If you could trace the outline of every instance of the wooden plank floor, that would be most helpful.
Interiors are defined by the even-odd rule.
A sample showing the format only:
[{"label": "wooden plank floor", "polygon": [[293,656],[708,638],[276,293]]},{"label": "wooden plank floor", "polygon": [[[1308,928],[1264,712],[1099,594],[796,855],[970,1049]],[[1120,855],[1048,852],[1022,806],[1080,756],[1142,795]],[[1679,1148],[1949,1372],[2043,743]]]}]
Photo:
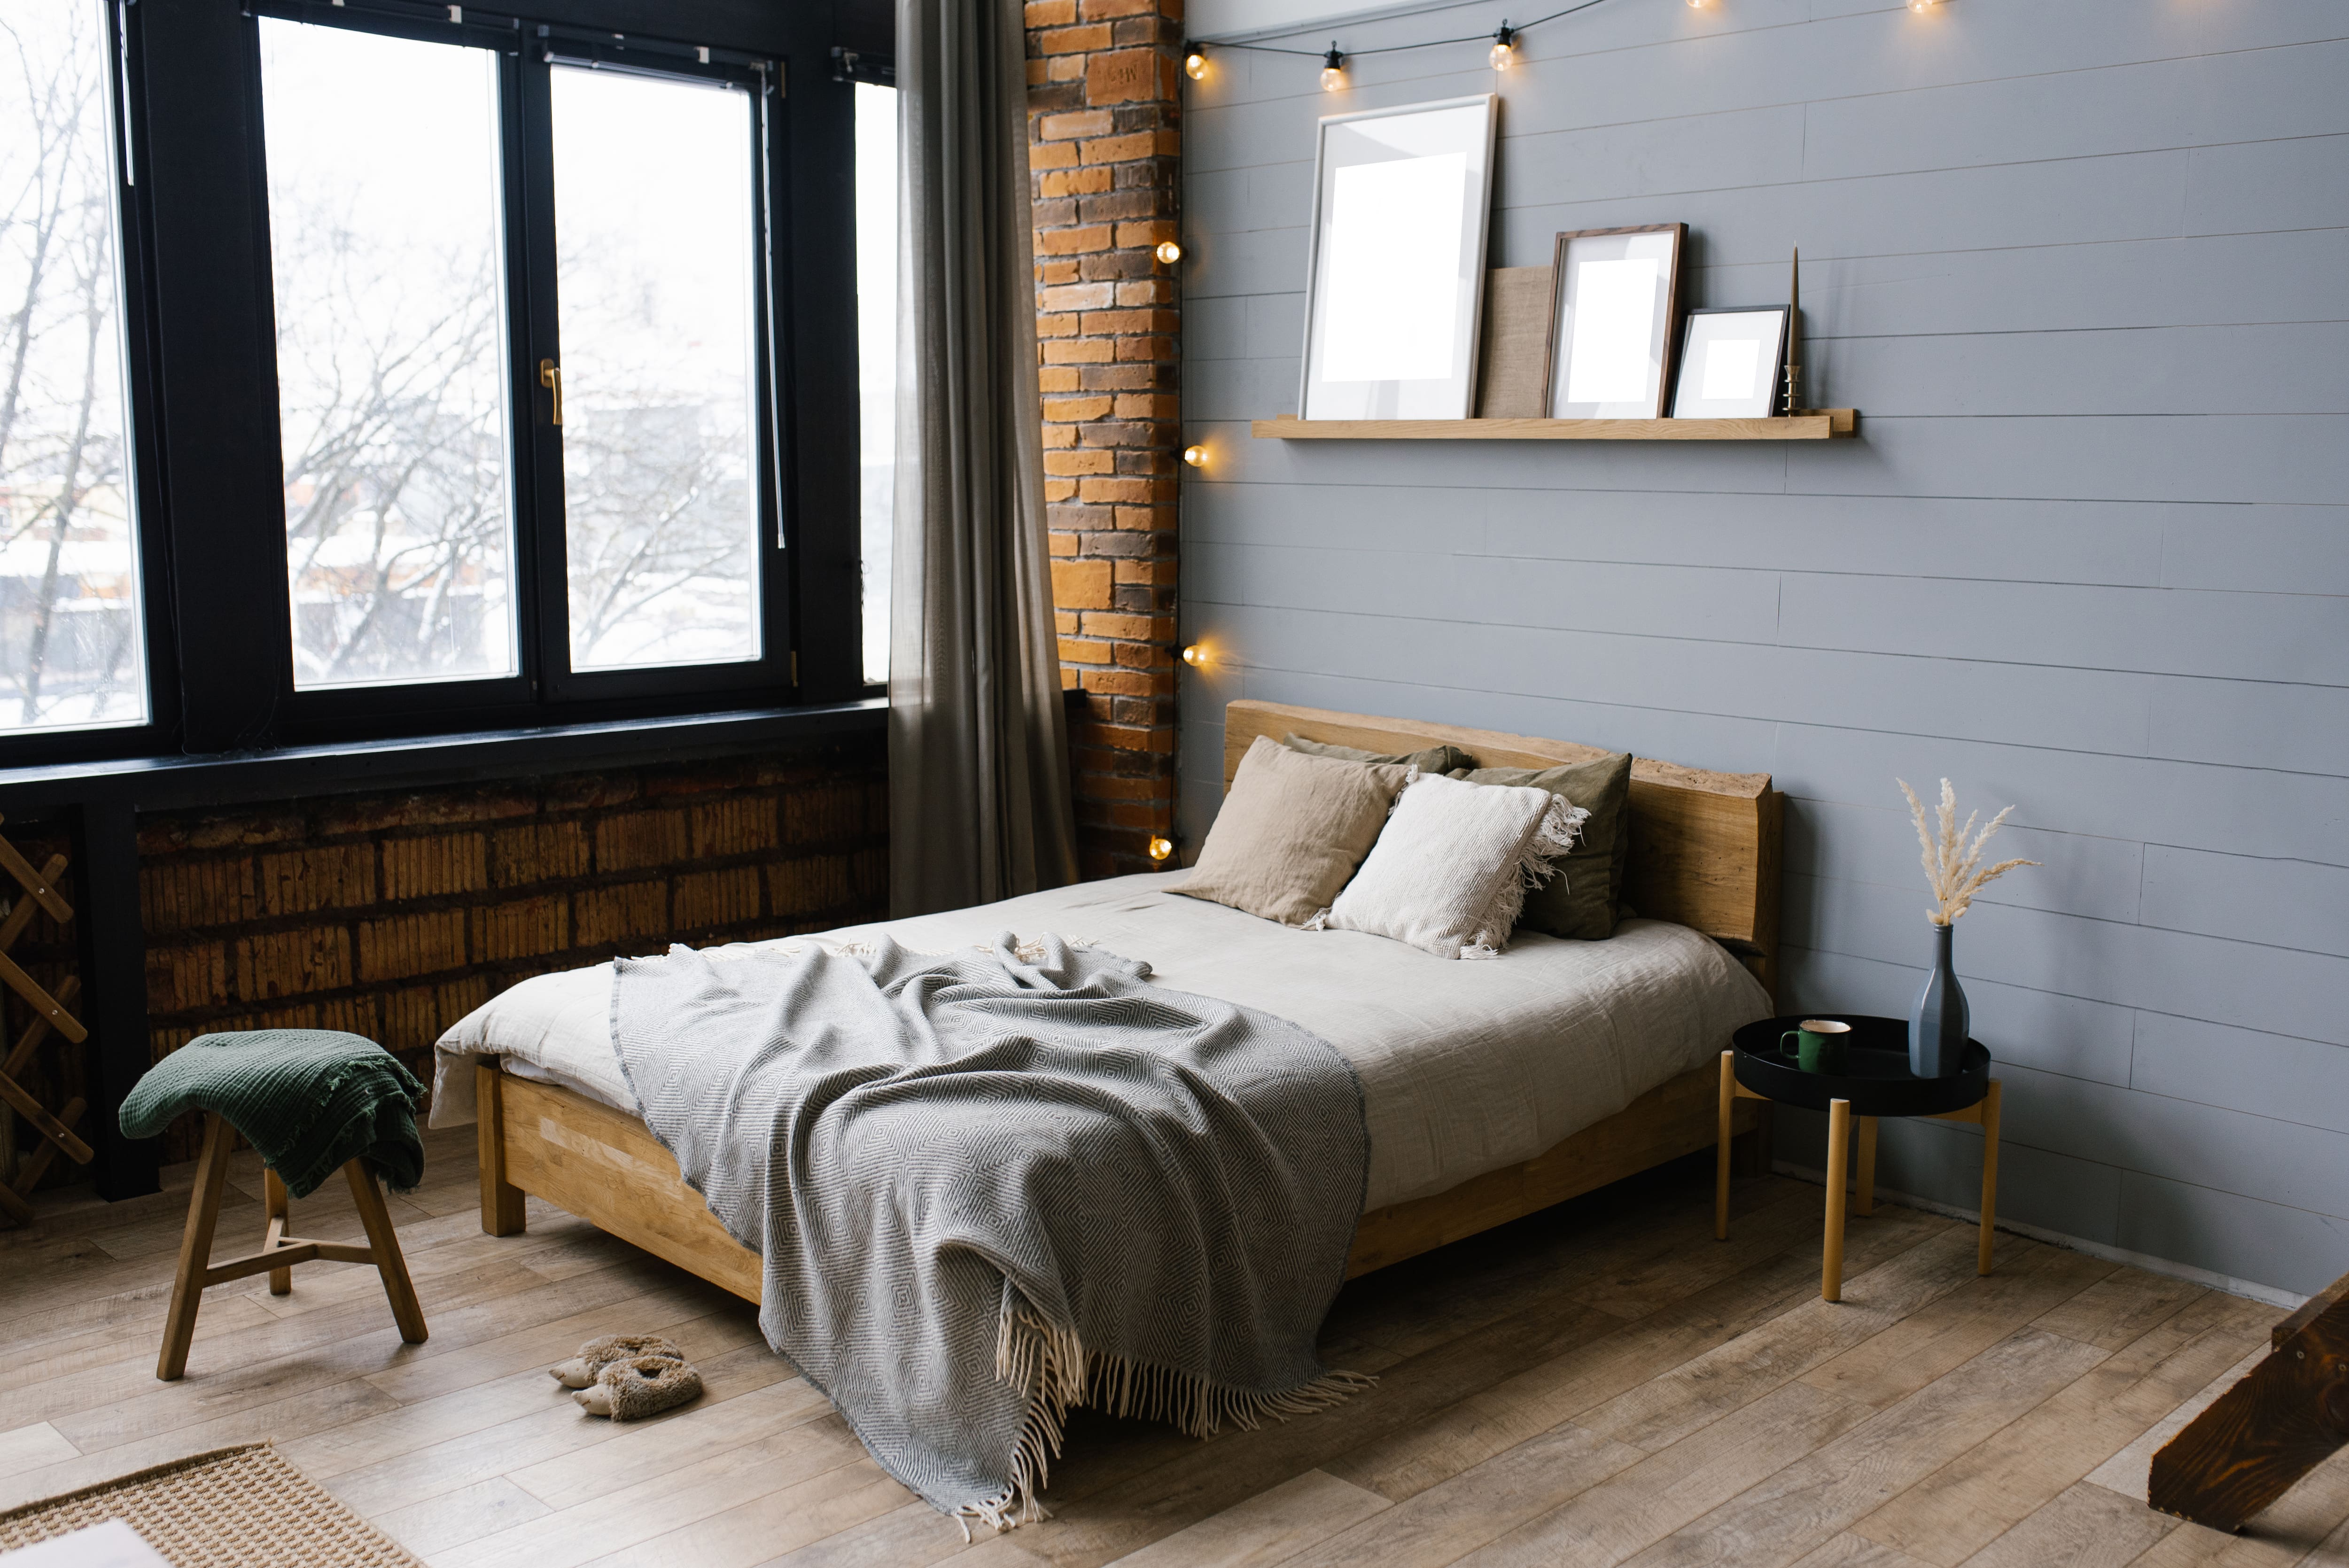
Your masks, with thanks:
[{"label": "wooden plank floor", "polygon": [[[114,1206],[52,1199],[36,1227],[0,1233],[0,1509],[204,1449],[261,1438],[438,1568],[636,1563],[1093,1568],[1588,1565],[1859,1568],[2349,1564],[2349,1456],[2323,1466],[2240,1538],[2156,1516],[2140,1501],[2150,1451],[2260,1352],[2277,1310],[2008,1235],[1994,1276],[1976,1277],[1971,1229],[1897,1207],[1852,1222],[1843,1305],[1817,1300],[1820,1191],[1778,1177],[1741,1182],[1732,1241],[1711,1239],[1709,1163],[1669,1169],[1350,1284],[1324,1336],[1330,1364],[1380,1374],[1377,1388],[1329,1413],[1198,1443],[1163,1428],[1080,1414],[1047,1493],[1053,1520],[973,1544],[874,1466],[835,1412],[761,1344],[750,1307],[534,1200],[528,1235],[498,1241],[479,1233],[471,1133],[430,1135],[428,1184],[391,1204],[432,1331],[425,1346],[402,1346],[371,1270],[309,1264],[280,1299],[257,1277],[209,1294],[185,1380],[166,1386],[151,1376],[190,1174],[156,1197]],[[702,1400],[666,1418],[622,1427],[583,1416],[543,1372],[585,1337],[657,1330],[681,1341],[709,1382]],[[223,1209],[219,1252],[245,1251],[261,1232],[258,1165],[244,1155]],[[357,1237],[348,1195],[326,1191],[295,1207],[300,1234]]]}]

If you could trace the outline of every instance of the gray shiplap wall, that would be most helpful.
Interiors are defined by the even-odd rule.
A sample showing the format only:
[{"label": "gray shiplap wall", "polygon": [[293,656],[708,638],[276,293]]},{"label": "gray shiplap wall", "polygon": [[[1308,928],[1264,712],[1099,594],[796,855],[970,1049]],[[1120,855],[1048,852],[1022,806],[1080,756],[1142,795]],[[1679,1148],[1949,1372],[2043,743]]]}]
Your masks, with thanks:
[{"label": "gray shiplap wall", "polygon": [[[1214,458],[1184,489],[1184,624],[1226,660],[1184,687],[1184,830],[1195,845],[1218,797],[1222,702],[1240,694],[1568,738],[1705,767],[1772,772],[1788,797],[1787,1006],[1905,1013],[1929,945],[1915,844],[1893,780],[1953,778],[1968,804],[2020,806],[2003,847],[2048,862],[2000,882],[1958,928],[1959,966],[2008,1087],[2002,1212],[2021,1222],[2285,1292],[2310,1293],[2349,1267],[2349,7],[2333,0],[1952,0],[1921,15],[1879,0],[1615,0],[1527,35],[1519,67],[1496,78],[1477,46],[1355,58],[1347,94],[1319,92],[1315,61],[1226,51],[1188,94],[1184,415]],[[1814,402],[1861,408],[1864,439],[1811,446],[1252,441],[1247,419],[1294,411],[1315,118],[1497,88],[1504,98],[1492,264],[1545,263],[1556,230],[1675,220],[1692,226],[1692,304],[1782,302],[1789,247],[1802,245]],[[1971,1207],[1980,1140],[1966,1129],[1887,1126],[1883,1183]],[[1350,48],[1492,28],[1508,8],[1475,5],[1339,29]],[[1780,1151],[1816,1165],[1818,1132],[1798,1126]]]}]

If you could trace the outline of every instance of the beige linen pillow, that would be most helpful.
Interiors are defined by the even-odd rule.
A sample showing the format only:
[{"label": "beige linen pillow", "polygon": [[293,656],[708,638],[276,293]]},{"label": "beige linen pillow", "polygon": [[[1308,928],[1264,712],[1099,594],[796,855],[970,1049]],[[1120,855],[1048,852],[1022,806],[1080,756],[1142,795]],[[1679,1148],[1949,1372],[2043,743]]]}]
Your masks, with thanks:
[{"label": "beige linen pillow", "polygon": [[1406,767],[1366,764],[1317,757],[1289,750],[1259,735],[1245,755],[1188,880],[1169,891],[1216,902],[1285,924],[1304,926],[1330,905],[1377,839],[1397,793],[1412,775]]},{"label": "beige linen pillow", "polygon": [[1383,934],[1444,958],[1492,958],[1506,946],[1529,889],[1550,876],[1554,861],[1569,852],[1589,813],[1557,794],[1542,789],[1476,784],[1423,774],[1408,784],[1360,872],[1336,898],[1323,923],[1327,927]]}]

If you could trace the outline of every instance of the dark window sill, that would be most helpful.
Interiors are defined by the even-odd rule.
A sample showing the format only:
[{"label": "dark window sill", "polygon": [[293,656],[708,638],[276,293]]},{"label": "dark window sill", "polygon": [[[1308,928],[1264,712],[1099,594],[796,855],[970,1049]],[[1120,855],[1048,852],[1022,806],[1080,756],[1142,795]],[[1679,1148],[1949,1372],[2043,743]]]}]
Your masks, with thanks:
[{"label": "dark window sill", "polygon": [[108,803],[147,810],[235,804],[657,762],[675,762],[742,755],[834,737],[879,733],[885,722],[886,699],[870,697],[848,703],[335,744],[295,746],[258,752],[119,758],[0,770],[0,813],[16,813],[48,806]]}]

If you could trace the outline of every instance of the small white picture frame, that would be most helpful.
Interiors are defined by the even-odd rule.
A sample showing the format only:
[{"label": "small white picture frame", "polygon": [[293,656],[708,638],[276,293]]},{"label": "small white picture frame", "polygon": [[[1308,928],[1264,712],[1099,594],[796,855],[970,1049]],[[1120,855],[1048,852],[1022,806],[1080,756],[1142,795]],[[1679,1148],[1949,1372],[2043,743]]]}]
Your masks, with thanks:
[{"label": "small white picture frame", "polygon": [[1549,418],[1661,418],[1669,390],[1685,224],[1674,223],[1562,232],[1556,236],[1550,328],[1544,407]]},{"label": "small white picture frame", "polygon": [[1497,98],[1487,94],[1322,118],[1319,125],[1299,414],[1309,419],[1467,418],[1475,390]]},{"label": "small white picture frame", "polygon": [[1671,416],[1676,418],[1748,418],[1771,417],[1780,412],[1789,306],[1711,307],[1687,312]]}]

